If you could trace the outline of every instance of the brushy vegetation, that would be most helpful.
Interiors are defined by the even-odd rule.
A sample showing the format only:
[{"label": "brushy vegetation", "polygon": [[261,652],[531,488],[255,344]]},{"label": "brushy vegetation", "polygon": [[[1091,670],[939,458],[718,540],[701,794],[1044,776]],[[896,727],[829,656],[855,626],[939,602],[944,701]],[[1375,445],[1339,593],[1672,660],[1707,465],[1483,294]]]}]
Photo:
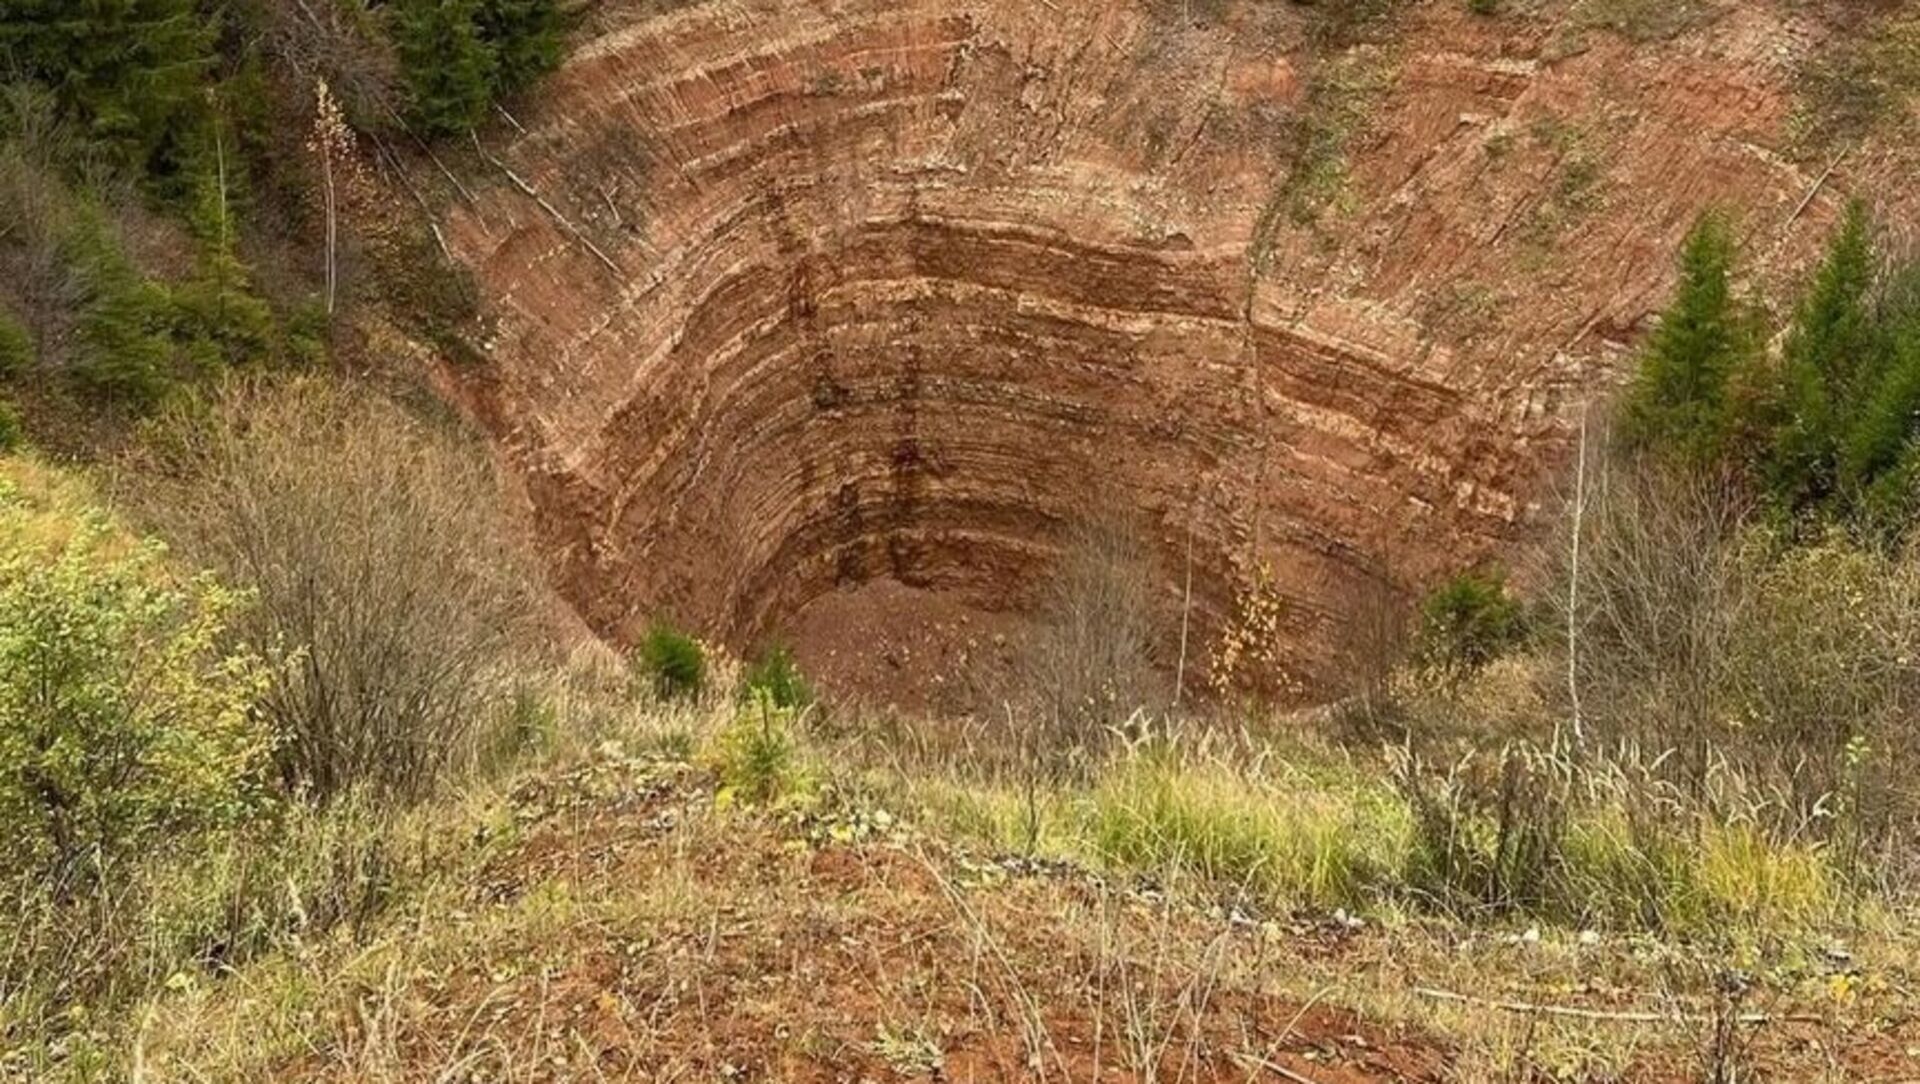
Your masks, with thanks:
[{"label": "brushy vegetation", "polygon": [[[308,383],[235,391],[206,413],[165,431],[166,480],[150,469],[124,501],[143,522],[167,524],[181,547],[170,552],[130,531],[85,484],[31,459],[0,459],[0,810],[10,823],[0,865],[0,1075],[97,1080],[126,1070],[107,1034],[141,997],[222,974],[256,956],[369,922],[431,870],[470,858],[471,844],[446,837],[451,769],[471,784],[529,749],[505,676],[541,673],[542,662],[512,635],[528,614],[513,539],[498,532],[497,489],[474,448],[366,393]],[[572,677],[520,714],[580,704]],[[589,733],[604,722],[582,710],[569,732]],[[416,815],[399,799],[438,799]]]},{"label": "brushy vegetation", "polygon": [[8,824],[0,868],[38,880],[58,899],[111,879],[130,856],[189,842],[208,830],[245,816],[272,745],[271,732],[250,710],[271,672],[266,662],[251,652],[222,649],[237,598],[208,579],[183,586],[168,581],[154,546],[127,544],[98,513],[85,512],[65,522],[10,478],[0,480],[0,813]]},{"label": "brushy vegetation", "polygon": [[367,786],[401,796],[419,796],[473,763],[485,748],[485,704],[501,697],[511,678],[517,630],[527,627],[535,565],[525,543],[507,524],[497,502],[498,484],[476,442],[446,422],[423,420],[364,390],[320,378],[234,388],[206,416],[181,419],[155,457],[166,479],[139,504],[182,545],[186,557],[254,590],[258,600],[239,625],[250,642],[299,647],[257,705],[284,738],[277,756],[285,779],[321,797]]},{"label": "brushy vegetation", "polygon": [[[469,877],[516,827],[516,769],[589,760],[584,786],[631,741],[708,781],[719,805],[845,842],[882,823],[863,796],[900,797],[923,825],[1255,911],[1540,923],[1778,949],[1823,934],[1912,889],[1920,764],[1920,565],[1908,534],[1920,454],[1920,272],[1886,258],[1864,206],[1851,208],[1818,272],[1781,321],[1739,290],[1737,221],[1708,215],[1686,241],[1676,296],[1647,347],[1613,437],[1600,425],[1560,529],[1527,574],[1465,572],[1365,637],[1369,742],[1334,749],[1257,721],[1170,717],[1150,560],[1127,528],[1096,520],[1074,531],[998,713],[911,733],[857,720],[836,739],[814,727],[816,696],[786,650],[769,650],[735,684],[724,660],[665,622],[649,628],[631,658],[552,659],[527,554],[505,521],[487,460],[456,424],[323,379],[271,380],[252,370],[324,358],[334,288],[261,263],[278,243],[318,233],[315,192],[354,187],[284,135],[319,130],[330,167],[362,135],[465,133],[557,62],[562,18],[551,0],[401,0],[381,5],[135,0],[76,9],[65,0],[18,0],[0,21],[0,351],[0,386],[37,390],[51,373],[84,398],[154,419],[110,510],[86,487],[30,458],[0,458],[0,936],[0,1080],[128,1077],[142,1020],[167,996],[227,981],[266,958],[307,961],[316,943],[355,940],[440,876]],[[1364,48],[1316,68],[1292,130],[1298,161],[1258,226],[1262,254],[1284,214],[1305,225],[1334,203],[1379,70]],[[1813,82],[1825,108],[1862,131],[1911,96],[1907,25],[1898,21],[1864,58],[1872,83]],[[393,296],[451,353],[475,299],[457,274],[420,272],[392,283]],[[1656,38],[1690,25],[1703,6],[1590,1],[1575,6],[1575,25]],[[413,235],[344,246],[377,266],[438,267],[429,239]],[[1362,40],[1392,3],[1329,6],[1313,24],[1341,47]],[[1579,211],[1600,178],[1573,153],[1550,204]],[[1240,607],[1254,632],[1270,631],[1280,607],[1265,584]],[[0,454],[21,443],[17,414],[0,399]],[[273,70],[300,71],[298,100],[274,90]],[[306,1038],[294,996],[277,1010]]]},{"label": "brushy vegetation", "polygon": [[1041,598],[1035,631],[1024,646],[1009,688],[991,692],[1024,719],[1022,741],[1057,770],[1069,769],[1074,761],[1096,756],[1115,731],[1144,706],[1156,707],[1167,700],[1153,636],[1158,617],[1149,591],[1157,575],[1150,556],[1124,522],[1110,517],[1085,520],[1069,528],[1062,552]]}]

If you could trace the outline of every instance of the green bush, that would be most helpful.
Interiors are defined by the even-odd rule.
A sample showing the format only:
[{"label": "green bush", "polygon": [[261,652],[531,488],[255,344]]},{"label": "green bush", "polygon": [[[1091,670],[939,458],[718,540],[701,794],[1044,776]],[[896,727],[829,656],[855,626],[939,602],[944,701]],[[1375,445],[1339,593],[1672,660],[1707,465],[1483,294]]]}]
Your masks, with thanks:
[{"label": "green bush", "polygon": [[272,742],[253,708],[270,672],[260,656],[228,646],[227,628],[238,599],[206,578],[181,587],[160,569],[158,549],[121,542],[97,518],[48,541],[41,518],[12,485],[0,489],[0,819],[9,827],[0,844],[0,866],[65,887],[90,881],[129,855],[154,853],[193,833],[241,818],[251,803]]},{"label": "green bush", "polygon": [[1433,591],[1421,604],[1418,654],[1423,668],[1442,677],[1457,678],[1472,674],[1517,644],[1525,637],[1525,618],[1520,602],[1508,593],[1503,573],[1495,569],[1464,572]]},{"label": "green bush", "polygon": [[695,697],[704,689],[706,667],[704,650],[696,640],[665,623],[657,623],[650,628],[642,639],[636,654],[636,664],[641,673],[649,680],[655,693],[664,700]]},{"label": "green bush", "polygon": [[797,709],[806,707],[815,701],[814,691],[800,670],[789,649],[783,646],[774,646],[763,653],[745,672],[741,696],[749,699],[762,695],[766,696],[774,706],[785,709]]}]

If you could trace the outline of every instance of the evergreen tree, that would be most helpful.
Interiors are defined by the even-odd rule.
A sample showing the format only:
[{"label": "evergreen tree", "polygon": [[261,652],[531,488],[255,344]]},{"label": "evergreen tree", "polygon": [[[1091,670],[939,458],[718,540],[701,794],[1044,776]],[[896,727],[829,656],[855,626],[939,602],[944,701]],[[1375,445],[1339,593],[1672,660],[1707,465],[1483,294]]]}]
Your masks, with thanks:
[{"label": "evergreen tree", "polygon": [[76,214],[64,237],[64,254],[80,297],[75,334],[74,375],[86,390],[143,410],[158,404],[172,386],[172,343],[165,333],[172,313],[164,290],[142,277],[127,258],[104,214],[97,207],[83,206]]},{"label": "evergreen tree", "polygon": [[0,10],[0,63],[52,90],[64,115],[109,149],[124,167],[165,176],[177,166],[177,156],[201,119],[201,83],[212,64],[211,42],[192,0],[7,0]]},{"label": "evergreen tree", "polygon": [[1852,203],[1808,294],[1799,306],[1785,346],[1785,418],[1776,440],[1771,472],[1776,495],[1787,510],[1799,510],[1828,501],[1839,487],[1838,460],[1848,430],[1885,374],[1869,303],[1873,280],[1873,249],[1866,207],[1859,200]]},{"label": "evergreen tree", "polygon": [[1915,436],[1920,433],[1920,264],[1912,264],[1891,278],[1874,309],[1874,354],[1882,370],[1872,394],[1849,429],[1841,452],[1840,478],[1843,491],[1861,507],[1861,513],[1886,528],[1902,525],[1912,504],[1915,480],[1920,478],[1920,457],[1916,453]]},{"label": "evergreen tree", "polygon": [[1731,287],[1733,248],[1725,220],[1715,212],[1703,214],[1687,237],[1680,260],[1680,278],[1675,297],[1664,314],[1644,357],[1624,415],[1625,436],[1637,448],[1699,465],[1717,460],[1724,452],[1730,425],[1729,381],[1754,357],[1753,327],[1734,299]]},{"label": "evergreen tree", "polygon": [[212,162],[198,173],[189,222],[199,246],[195,274],[175,291],[174,301],[180,326],[195,360],[205,366],[227,366],[262,359],[271,351],[275,320],[269,307],[252,291],[250,271],[238,254],[235,212],[236,176],[228,167],[224,136],[215,128]]},{"label": "evergreen tree", "polygon": [[478,21],[480,0],[403,0],[394,8],[394,39],[411,95],[413,119],[431,135],[449,135],[467,130],[480,123],[491,103],[498,62],[492,49],[482,37]]},{"label": "evergreen tree", "polygon": [[518,93],[558,66],[562,56],[562,17],[556,0],[482,0],[477,15],[479,29],[485,41],[493,48],[497,62],[494,83],[496,94],[502,96]]}]

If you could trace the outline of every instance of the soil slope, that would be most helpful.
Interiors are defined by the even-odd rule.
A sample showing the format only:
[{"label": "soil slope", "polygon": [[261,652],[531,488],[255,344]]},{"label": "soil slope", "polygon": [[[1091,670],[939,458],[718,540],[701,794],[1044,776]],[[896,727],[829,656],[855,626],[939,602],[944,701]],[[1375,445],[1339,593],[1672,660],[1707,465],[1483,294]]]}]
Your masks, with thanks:
[{"label": "soil slope", "polygon": [[[524,480],[563,590],[598,631],[620,639],[657,611],[736,644],[801,626],[837,593],[888,580],[972,611],[1019,611],[1073,518],[1099,508],[1133,511],[1165,557],[1160,598],[1177,608],[1191,552],[1198,628],[1209,637],[1234,621],[1242,596],[1264,581],[1283,599],[1273,657],[1308,690],[1331,685],[1342,618],[1369,591],[1407,592],[1510,544],[1540,519],[1584,405],[1617,384],[1629,346],[1664,298],[1678,239],[1706,205],[1734,208],[1750,262],[1775,283],[1801,274],[1850,191],[1889,193],[1891,219],[1911,211],[1912,144],[1868,138],[1827,176],[1833,150],[1808,139],[1795,81],[1839,33],[1817,6],[1750,0],[1716,6],[1550,1],[1483,18],[1456,0],[1380,4],[1377,20],[1287,3],[1070,0],[718,0],[689,5],[606,3],[588,13],[580,47],[542,92],[478,141],[471,177],[443,223],[450,249],[475,271],[493,312],[488,364],[460,379]],[[862,634],[915,625],[916,607],[877,607]]]}]

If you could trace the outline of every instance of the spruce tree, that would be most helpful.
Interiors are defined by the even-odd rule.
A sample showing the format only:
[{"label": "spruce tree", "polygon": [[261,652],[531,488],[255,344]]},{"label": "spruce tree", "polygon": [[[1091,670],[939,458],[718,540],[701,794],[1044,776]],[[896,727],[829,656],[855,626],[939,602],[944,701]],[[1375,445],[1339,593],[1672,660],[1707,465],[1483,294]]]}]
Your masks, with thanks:
[{"label": "spruce tree", "polygon": [[169,299],[160,287],[144,278],[129,261],[104,213],[96,206],[84,206],[77,211],[63,238],[63,253],[80,295],[72,373],[86,391],[140,410],[151,409],[171,390],[173,349],[167,331],[171,316]]},{"label": "spruce tree", "polygon": [[1909,265],[1890,278],[1874,308],[1874,354],[1882,371],[1872,392],[1846,433],[1839,469],[1842,490],[1866,517],[1887,524],[1903,521],[1910,506],[1917,466],[1915,436],[1920,433],[1920,263]]},{"label": "spruce tree", "polygon": [[1714,211],[1702,215],[1688,235],[1681,254],[1679,285],[1642,360],[1624,415],[1625,436],[1637,449],[1699,465],[1714,461],[1723,454],[1730,425],[1728,389],[1730,378],[1752,359],[1754,343],[1751,324],[1734,299],[1731,286],[1733,247],[1725,220]]},{"label": "spruce tree", "polygon": [[1868,215],[1863,202],[1852,202],[1809,291],[1798,308],[1784,349],[1785,417],[1775,443],[1771,473],[1776,496],[1786,509],[1793,512],[1830,501],[1839,485],[1838,461],[1846,434],[1883,378],[1885,365],[1877,349],[1875,326],[1869,307],[1874,258]]},{"label": "spruce tree", "polygon": [[191,0],[8,0],[0,9],[0,54],[18,73],[51,88],[63,114],[110,151],[124,168],[163,175],[173,171],[179,149],[199,122],[202,108],[201,83],[214,62],[210,37]]},{"label": "spruce tree", "polygon": [[203,367],[226,366],[260,360],[270,352],[274,335],[274,318],[270,307],[253,292],[250,271],[238,252],[236,201],[237,174],[229,167],[224,136],[217,127],[214,133],[214,153],[196,177],[194,202],[188,217],[199,251],[193,276],[173,291],[179,326],[192,354]]},{"label": "spruce tree", "polygon": [[412,119],[430,135],[451,135],[467,130],[480,123],[491,103],[498,60],[482,36],[478,21],[480,0],[403,0],[395,7],[393,35],[410,94]]},{"label": "spruce tree", "polygon": [[519,92],[559,65],[562,54],[562,17],[556,0],[481,0],[477,16],[481,35],[494,51],[497,60],[494,84],[497,95],[504,96]]}]

